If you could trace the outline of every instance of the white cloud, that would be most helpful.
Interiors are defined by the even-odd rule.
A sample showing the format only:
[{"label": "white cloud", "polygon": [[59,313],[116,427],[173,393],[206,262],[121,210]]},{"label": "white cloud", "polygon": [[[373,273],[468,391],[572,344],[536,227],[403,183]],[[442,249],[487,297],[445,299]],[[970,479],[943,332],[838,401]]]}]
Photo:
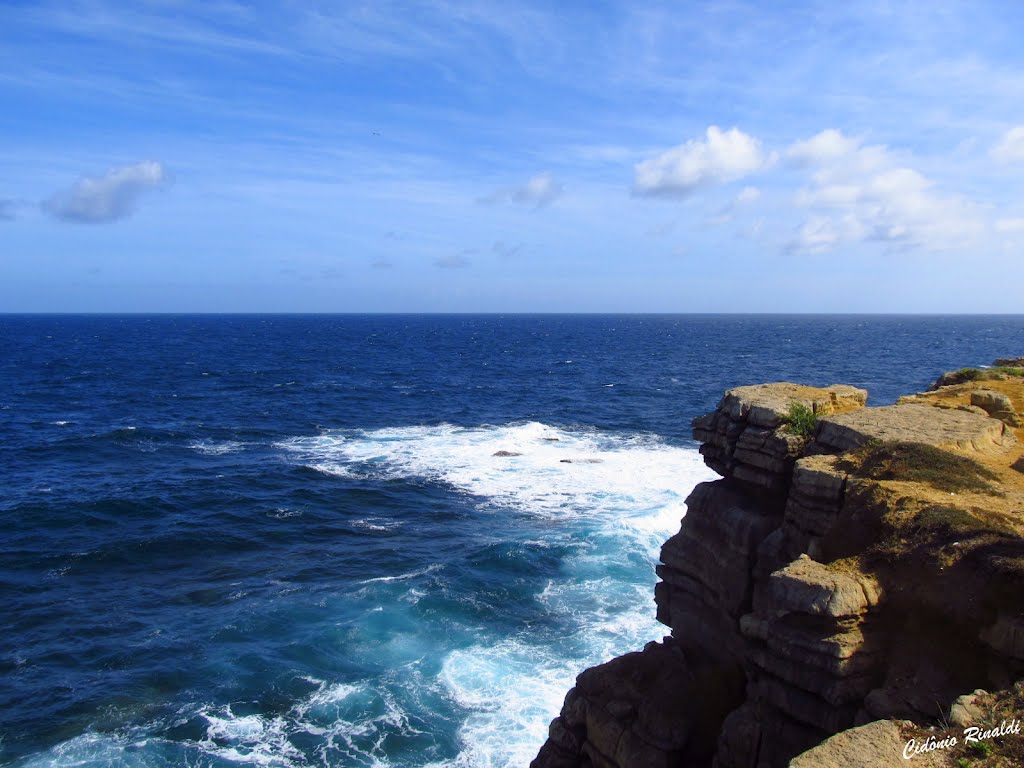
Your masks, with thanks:
[{"label": "white cloud", "polygon": [[110,222],[130,216],[136,209],[141,195],[147,190],[159,186],[167,180],[166,172],[160,162],[144,161],[133,165],[113,168],[102,177],[83,177],[69,190],[58,193],[42,204],[46,211],[57,218],[68,221],[92,223]]},{"label": "white cloud", "polygon": [[560,196],[563,191],[563,186],[549,173],[541,173],[531,178],[522,185],[504,188],[479,199],[482,203],[510,203],[526,205],[538,208],[547,206]]},{"label": "white cloud", "polygon": [[936,183],[918,171],[903,164],[887,147],[880,145],[862,146],[860,139],[852,139],[832,129],[790,146],[785,156],[813,169],[810,184],[797,192],[795,203],[812,211],[788,246],[793,250],[820,253],[848,243],[871,241],[891,243],[906,248],[918,248],[935,251],[966,245],[982,231],[982,224],[977,207],[963,198],[938,192]]},{"label": "white cloud", "polygon": [[634,189],[638,194],[651,196],[686,197],[701,187],[737,180],[758,171],[768,163],[759,141],[736,128],[723,132],[716,126],[709,126],[704,139],[693,139],[635,165]]},{"label": "white cloud", "polygon": [[1019,125],[1010,129],[1005,133],[1000,142],[991,149],[990,154],[995,160],[1004,163],[1011,163],[1024,161],[1024,125]]},{"label": "white cloud", "polygon": [[1005,219],[998,219],[995,223],[995,228],[997,232],[1004,233],[1013,233],[1024,232],[1024,218],[1007,218]]},{"label": "white cloud", "polygon": [[839,218],[816,216],[810,217],[800,228],[795,238],[789,243],[788,248],[792,250],[810,253],[824,253],[832,249],[841,243],[865,238],[866,232],[864,226],[855,216],[849,215]]},{"label": "white cloud", "polygon": [[743,188],[737,196],[735,200],[736,204],[744,204],[751,203],[760,198],[761,194],[759,188],[748,186]]},{"label": "white cloud", "polygon": [[467,257],[466,252],[451,254],[439,257],[434,262],[434,266],[445,269],[457,269],[469,267],[471,262]]},{"label": "white cloud", "polygon": [[836,129],[827,129],[808,139],[796,142],[789,147],[785,154],[786,159],[798,165],[808,165],[831,161],[848,155],[857,150],[859,142],[844,135]]}]

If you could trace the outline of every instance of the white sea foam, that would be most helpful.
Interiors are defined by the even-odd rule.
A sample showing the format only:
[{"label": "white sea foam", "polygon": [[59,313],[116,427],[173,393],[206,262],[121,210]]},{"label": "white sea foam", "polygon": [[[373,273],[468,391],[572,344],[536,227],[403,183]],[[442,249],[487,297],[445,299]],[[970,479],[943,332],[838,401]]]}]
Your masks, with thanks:
[{"label": "white sea foam", "polygon": [[289,767],[303,763],[303,753],[290,742],[289,733],[296,731],[295,724],[280,716],[271,718],[260,715],[235,715],[229,705],[215,710],[208,710],[201,713],[208,723],[205,738],[198,744],[204,752],[234,762],[265,766],[276,766]]},{"label": "white sea foam", "polygon": [[271,512],[267,512],[267,516],[277,519],[285,519],[302,516],[304,513],[302,510],[285,508],[277,508]]},{"label": "white sea foam", "polygon": [[189,443],[189,447],[196,451],[205,455],[219,455],[237,452],[246,448],[248,444],[243,442],[235,441],[225,441],[219,442],[203,439],[205,440],[196,440]]},{"label": "white sea foam", "polygon": [[353,527],[375,531],[391,531],[402,527],[402,521],[392,520],[388,520],[384,518],[363,518],[357,519],[352,522]]},{"label": "white sea foam", "polygon": [[336,477],[348,478],[357,476],[348,466],[335,462],[320,461],[306,464],[308,468],[324,474]]},{"label": "white sea foam", "polygon": [[[684,499],[696,483],[715,477],[694,449],[668,445],[653,436],[609,434],[587,429],[569,430],[536,423],[466,428],[444,425],[327,434],[288,441],[280,446],[302,462],[316,461],[396,478],[414,477],[437,481],[481,500],[480,504],[573,524],[573,553],[565,560],[560,578],[551,580],[536,598],[538,612],[560,617],[572,630],[556,640],[525,634],[452,651],[446,655],[438,681],[468,714],[458,730],[463,750],[456,760],[435,765],[495,768],[528,765],[546,737],[546,730],[579,671],[662,637],[667,630],[655,621],[652,597],[654,563],[664,540],[677,530],[685,509]],[[369,581],[402,580],[423,574],[416,572]]]},{"label": "white sea foam", "polygon": [[[304,678],[318,688],[296,703],[284,714],[272,717],[256,714],[235,714],[230,706],[206,707],[198,713],[207,723],[204,739],[193,744],[206,754],[234,762],[276,768],[298,768],[314,764],[333,765],[390,766],[384,742],[387,734],[399,734],[407,738],[423,734],[411,723],[409,715],[387,687],[376,687]],[[308,742],[311,735],[320,742],[313,761],[295,743]]]},{"label": "white sea foam", "polygon": [[440,564],[432,564],[426,568],[407,573],[367,579],[359,582],[361,584],[368,584],[382,582],[402,581],[419,577],[436,571],[442,567]]},{"label": "white sea foam", "polygon": [[56,745],[48,751],[31,757],[21,765],[25,768],[44,768],[50,766],[88,766],[115,765],[127,768],[141,767],[147,764],[140,754],[132,755],[127,753],[128,741],[122,737],[88,732]]},{"label": "white sea foam", "polygon": [[[566,430],[532,422],[512,425],[465,428],[444,424],[428,427],[408,427],[359,432],[329,432],[319,436],[295,438],[277,444],[293,458],[320,471],[341,475],[355,472],[378,473],[397,478],[419,477],[444,483],[496,505],[533,514],[556,517],[613,512],[628,517],[627,525],[648,526],[647,517],[683,500],[695,483],[712,476],[693,449],[670,446],[648,435],[610,435],[590,430]],[[496,456],[501,451],[514,455]]]}]

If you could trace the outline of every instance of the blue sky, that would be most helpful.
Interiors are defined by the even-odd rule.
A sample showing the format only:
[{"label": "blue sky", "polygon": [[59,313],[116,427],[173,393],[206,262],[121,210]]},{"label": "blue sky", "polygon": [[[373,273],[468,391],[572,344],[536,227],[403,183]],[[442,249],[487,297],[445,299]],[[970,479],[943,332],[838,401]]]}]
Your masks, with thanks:
[{"label": "blue sky", "polygon": [[387,2],[45,2],[5,1],[0,12],[0,311],[101,311],[970,312],[1024,312],[1024,5],[1013,2]]}]

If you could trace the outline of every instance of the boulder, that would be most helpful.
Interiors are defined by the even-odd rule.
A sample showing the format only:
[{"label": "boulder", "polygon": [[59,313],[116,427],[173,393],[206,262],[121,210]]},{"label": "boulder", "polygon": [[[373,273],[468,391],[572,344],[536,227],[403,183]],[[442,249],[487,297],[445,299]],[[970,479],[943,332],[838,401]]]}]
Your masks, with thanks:
[{"label": "boulder", "polygon": [[1013,427],[1021,426],[1021,419],[1014,409],[1009,396],[1001,392],[988,389],[979,389],[971,392],[970,397],[972,406],[977,406],[983,410],[989,415]]},{"label": "boulder", "polygon": [[[902,754],[907,741],[897,721],[880,720],[838,733],[812,749],[794,758],[790,763],[790,768],[890,768],[902,768],[908,765]],[[923,760],[915,758],[914,765],[925,765]]]},{"label": "boulder", "polygon": [[755,600],[755,609],[762,610],[768,608],[776,614],[793,612],[836,619],[861,616],[879,604],[883,592],[876,579],[864,573],[850,573],[834,570],[803,555],[798,559],[771,575],[764,601]]},{"label": "boulder", "polygon": [[973,693],[960,696],[951,704],[948,720],[951,725],[961,729],[970,726],[980,724],[985,716],[984,698],[988,693],[981,689],[977,689]]}]

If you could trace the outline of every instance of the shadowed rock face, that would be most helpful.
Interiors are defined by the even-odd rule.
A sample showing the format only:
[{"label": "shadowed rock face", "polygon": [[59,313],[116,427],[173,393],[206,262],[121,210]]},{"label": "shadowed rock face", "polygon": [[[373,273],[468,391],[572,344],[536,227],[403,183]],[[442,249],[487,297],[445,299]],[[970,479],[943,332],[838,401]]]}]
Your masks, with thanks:
[{"label": "shadowed rock face", "polygon": [[[925,535],[902,520],[927,507],[915,500],[913,483],[900,482],[897,494],[885,482],[850,476],[840,455],[875,440],[921,443],[1005,464],[1007,474],[1021,449],[1011,426],[988,415],[986,399],[970,409],[917,402],[867,409],[865,391],[842,385],[820,388],[783,383],[730,389],[713,413],[694,420],[693,428],[706,462],[723,478],[694,488],[679,532],[663,545],[655,595],[658,619],[672,629],[670,638],[580,674],[533,768],[676,766],[721,768],[900,765],[904,726],[885,718],[933,719],[967,690],[1007,686],[1024,673],[1024,613],[993,596],[1024,586],[1024,539],[1005,530],[942,528],[976,520],[971,513],[929,512],[938,523],[926,545],[899,537]],[[816,427],[800,434],[786,425],[792,403],[802,403],[819,417]],[[944,608],[944,596],[955,582],[980,593],[958,599],[964,613]],[[934,488],[921,498],[934,502]]]}]

